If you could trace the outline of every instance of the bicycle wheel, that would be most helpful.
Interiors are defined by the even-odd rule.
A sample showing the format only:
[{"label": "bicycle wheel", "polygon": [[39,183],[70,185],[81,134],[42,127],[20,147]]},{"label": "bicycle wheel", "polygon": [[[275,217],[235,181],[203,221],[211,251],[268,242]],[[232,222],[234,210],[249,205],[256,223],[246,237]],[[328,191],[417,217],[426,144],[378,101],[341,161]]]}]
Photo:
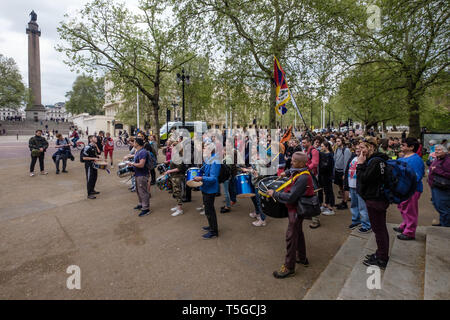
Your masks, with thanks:
[{"label": "bicycle wheel", "polygon": [[116,147],[120,148],[121,146],[122,148],[123,144],[121,140],[117,140],[116,143]]},{"label": "bicycle wheel", "polygon": [[85,146],[84,142],[77,142],[77,149],[79,150],[83,150]]}]

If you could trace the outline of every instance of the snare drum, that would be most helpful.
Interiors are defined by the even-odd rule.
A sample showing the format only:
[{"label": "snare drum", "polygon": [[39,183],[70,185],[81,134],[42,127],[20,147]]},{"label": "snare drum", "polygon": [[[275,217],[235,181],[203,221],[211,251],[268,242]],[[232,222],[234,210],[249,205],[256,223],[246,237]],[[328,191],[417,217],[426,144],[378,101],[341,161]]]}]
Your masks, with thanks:
[{"label": "snare drum", "polygon": [[104,170],[107,169],[108,164],[106,163],[108,162],[100,161],[96,161],[98,162],[94,162],[94,166],[96,169],[100,169]]},{"label": "snare drum", "polygon": [[251,183],[251,178],[250,174],[240,174],[235,177],[235,179],[236,193],[238,198],[249,198],[255,196],[255,190],[252,184]]},{"label": "snare drum", "polygon": [[128,166],[129,161],[123,161],[125,162],[121,162],[118,164],[118,168],[119,170],[124,168]]},{"label": "snare drum", "polygon": [[132,175],[134,171],[134,167],[130,167],[126,166],[118,170],[117,173],[118,177],[121,178],[127,177]]},{"label": "snare drum", "polygon": [[273,189],[277,191],[281,191],[280,187],[290,179],[286,178],[282,178],[278,180],[278,176],[270,176],[262,179],[258,184],[258,192],[261,196],[261,208],[264,214],[271,217],[276,218],[284,218],[288,217],[288,211],[286,205],[275,200],[271,197],[266,194],[269,189]]},{"label": "snare drum", "polygon": [[189,168],[186,173],[186,183],[188,186],[193,188],[202,186],[203,182],[201,181],[194,181],[194,177],[199,176],[201,176],[200,168],[194,167],[190,168]]}]

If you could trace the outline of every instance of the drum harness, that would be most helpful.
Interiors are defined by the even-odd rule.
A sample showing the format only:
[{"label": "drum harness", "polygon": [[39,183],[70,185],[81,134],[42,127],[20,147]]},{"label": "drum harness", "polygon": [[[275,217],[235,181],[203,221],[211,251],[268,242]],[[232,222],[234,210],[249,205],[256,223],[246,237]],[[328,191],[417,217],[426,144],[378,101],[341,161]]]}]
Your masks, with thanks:
[{"label": "drum harness", "polygon": [[[279,187],[274,191],[278,192],[282,190],[290,185],[294,182],[295,182],[298,177],[304,174],[306,174],[311,175],[309,171],[307,170],[306,170],[302,172],[298,174],[297,174]],[[259,194],[267,198],[271,197],[260,190],[258,190]],[[280,179],[281,177],[272,182],[272,183]],[[276,201],[274,198],[273,200],[276,202]],[[269,185],[270,187],[270,184]]]}]

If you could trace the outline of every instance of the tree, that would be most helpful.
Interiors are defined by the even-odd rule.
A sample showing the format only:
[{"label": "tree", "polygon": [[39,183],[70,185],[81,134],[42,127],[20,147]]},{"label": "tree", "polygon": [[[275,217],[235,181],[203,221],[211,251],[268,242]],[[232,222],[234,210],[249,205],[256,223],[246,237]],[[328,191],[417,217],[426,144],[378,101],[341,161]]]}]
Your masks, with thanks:
[{"label": "tree", "polygon": [[204,49],[220,53],[226,65],[230,67],[233,73],[245,75],[245,82],[253,89],[261,91],[270,88],[269,123],[275,125],[275,83],[273,77],[273,59],[275,55],[285,67],[289,75],[289,61],[301,64],[301,72],[295,74],[291,73],[289,80],[292,84],[299,77],[303,82],[308,75],[307,68],[312,65],[312,53],[310,49],[315,46],[309,40],[309,35],[317,29],[313,14],[307,5],[307,1],[283,0],[250,1],[246,0],[231,1],[227,0],[185,0],[181,1],[173,0],[177,5],[176,11],[180,19],[184,24],[184,29],[187,34],[194,34]]},{"label": "tree", "polygon": [[83,75],[77,77],[73,84],[71,91],[67,92],[65,96],[68,100],[66,104],[66,109],[73,114],[89,113],[91,115],[105,114],[103,108],[105,92],[104,94],[104,79],[103,77],[96,80],[89,76]]},{"label": "tree", "polygon": [[0,54],[0,107],[4,107],[14,109],[18,109],[21,105],[27,101],[27,91],[22,81],[22,78],[16,63],[13,58],[8,58]]},{"label": "tree", "polygon": [[94,0],[85,5],[83,9],[79,11],[79,15],[71,19],[66,15],[69,20],[62,23],[58,29],[60,37],[67,42],[67,46],[59,45],[58,50],[66,53],[68,59],[66,63],[74,68],[92,72],[96,72],[101,69],[110,75],[116,86],[120,88],[124,85],[131,85],[138,88],[141,93],[150,101],[153,109],[155,127],[159,129],[159,119],[158,115],[160,95],[160,88],[163,74],[172,72],[193,57],[187,55],[186,45],[187,39],[179,37],[179,25],[163,17],[163,12],[169,9],[166,1],[142,0],[139,5],[140,14],[134,14],[127,9],[125,3],[117,3],[112,0]]},{"label": "tree", "polygon": [[350,71],[347,77],[343,79],[339,86],[337,95],[333,97],[333,109],[341,112],[350,118],[363,122],[367,129],[373,126],[377,128],[378,123],[385,123],[389,121],[396,121],[404,118],[407,110],[405,100],[405,92],[389,89],[399,85],[398,80],[389,69],[381,67],[376,64],[365,65],[357,66]]},{"label": "tree", "polygon": [[[442,0],[415,1],[403,0],[380,0],[369,3],[365,1],[341,0],[339,1],[315,2],[322,31],[316,34],[316,41],[326,47],[335,58],[336,62],[341,64],[346,72],[356,66],[376,64],[390,70],[392,75],[398,79],[398,84],[382,90],[377,90],[379,95],[398,90],[403,92],[408,114],[410,136],[420,137],[420,104],[428,88],[437,85],[449,82],[449,71],[450,29],[449,25],[450,11],[450,2]],[[377,12],[380,12],[379,27],[370,23],[374,17],[377,22]]]}]

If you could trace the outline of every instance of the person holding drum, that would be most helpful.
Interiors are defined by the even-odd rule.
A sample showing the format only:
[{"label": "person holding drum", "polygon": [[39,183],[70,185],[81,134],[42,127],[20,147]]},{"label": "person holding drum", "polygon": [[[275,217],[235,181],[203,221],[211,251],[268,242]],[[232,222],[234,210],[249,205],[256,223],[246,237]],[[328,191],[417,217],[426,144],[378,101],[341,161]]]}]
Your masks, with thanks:
[{"label": "person holding drum", "polygon": [[114,168],[113,163],[114,142],[114,141],[109,132],[107,132],[103,142],[103,145],[105,158],[106,162],[108,158],[108,153],[110,156],[110,162],[111,168]]},{"label": "person holding drum", "polygon": [[[218,228],[216,212],[214,206],[214,202],[216,195],[219,190],[219,183],[218,179],[220,174],[221,164],[217,158],[215,154],[215,150],[212,149],[211,156],[205,159],[201,171],[201,175],[195,176],[194,179],[196,181],[202,181],[203,183],[200,189],[202,192],[203,202],[205,210],[205,214],[208,220],[208,226],[203,227],[203,231],[204,230],[208,232],[202,236],[206,240],[218,237]],[[208,148],[208,144],[204,144],[204,149]]]},{"label": "person holding drum", "polygon": [[[285,172],[280,176],[290,176],[294,181],[288,186],[284,188],[282,192],[277,192],[273,190],[268,190],[267,194],[275,199],[275,200],[285,204],[288,209],[288,226],[286,234],[286,252],[285,262],[279,270],[273,272],[274,278],[285,278],[295,274],[295,267],[296,263],[302,264],[306,267],[310,265],[306,255],[306,248],[304,234],[302,228],[303,216],[297,215],[297,205],[298,201],[301,196],[314,196],[314,188],[311,174],[309,172],[306,164],[308,160],[307,154],[300,152],[295,152],[292,157],[291,161],[292,169]],[[301,173],[306,172],[305,175]]]},{"label": "person holding drum", "polygon": [[[177,206],[171,208],[172,212],[171,215],[175,217],[184,213],[182,205],[183,205],[182,196],[182,184],[186,182],[184,182],[184,176],[186,169],[185,165],[183,163],[177,164],[172,160],[171,160],[169,165],[169,169],[161,175],[169,174],[172,185],[173,192],[173,196],[177,202]],[[180,150],[180,158],[183,154],[183,150]],[[175,147],[179,142],[175,142],[172,147]]]},{"label": "person holding drum", "polygon": [[138,217],[142,217],[150,214],[150,196],[148,179],[149,177],[149,170],[148,164],[150,160],[149,155],[147,151],[144,147],[145,141],[140,138],[136,138],[134,145],[136,152],[134,156],[134,162],[131,162],[127,165],[134,167],[135,176],[136,182],[136,188],[139,204],[133,209],[137,210],[141,210]]},{"label": "person holding drum", "polygon": [[85,166],[86,179],[87,183],[87,189],[88,199],[96,199],[95,195],[101,193],[96,191],[95,190],[95,186],[97,179],[98,171],[94,165],[95,161],[100,159],[98,155],[97,148],[97,137],[92,135],[88,137],[89,144],[81,151],[80,158],[81,162],[84,162]]}]

